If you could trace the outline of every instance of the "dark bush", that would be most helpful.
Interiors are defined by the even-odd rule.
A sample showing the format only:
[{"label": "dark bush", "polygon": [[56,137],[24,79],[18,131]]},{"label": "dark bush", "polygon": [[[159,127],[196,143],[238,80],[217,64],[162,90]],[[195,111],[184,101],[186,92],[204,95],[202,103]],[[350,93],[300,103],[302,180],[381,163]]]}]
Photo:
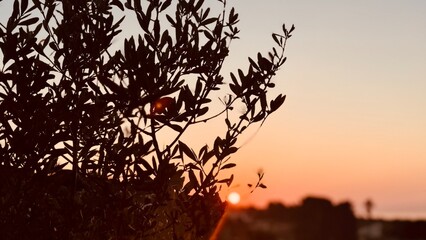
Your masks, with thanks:
[{"label": "dark bush", "polygon": [[[284,102],[285,96],[279,95],[271,99],[267,91],[275,86],[270,80],[286,59],[283,55],[286,42],[294,28],[287,30],[283,25],[283,34],[272,34],[278,46],[265,57],[259,53],[256,60],[249,59],[248,71],[230,75],[231,83],[227,86],[220,72],[231,41],[237,38],[238,15],[233,8],[228,11],[225,0],[214,1],[208,4],[220,4],[224,10],[215,15],[203,0],[152,0],[146,1],[92,0],[15,0],[9,20],[0,25],[1,72],[0,76],[0,158],[1,184],[0,225],[2,237],[20,239],[200,239],[207,236],[223,213],[225,205],[217,195],[221,185],[231,185],[233,174],[224,179],[219,178],[219,172],[236,166],[228,158],[239,149],[236,145],[237,137],[251,125],[262,122]],[[181,136],[193,126],[223,116],[227,130],[213,141],[196,151],[182,141]],[[112,50],[111,46],[121,31],[124,17],[116,20],[113,10],[123,12],[125,16],[133,15],[140,25],[140,34],[124,40],[121,50]],[[214,103],[212,93],[222,90],[229,86],[230,92],[222,101],[222,111],[213,114],[209,108]],[[245,105],[245,111],[232,111],[235,105]],[[166,143],[158,140],[165,132],[167,137]]]}]

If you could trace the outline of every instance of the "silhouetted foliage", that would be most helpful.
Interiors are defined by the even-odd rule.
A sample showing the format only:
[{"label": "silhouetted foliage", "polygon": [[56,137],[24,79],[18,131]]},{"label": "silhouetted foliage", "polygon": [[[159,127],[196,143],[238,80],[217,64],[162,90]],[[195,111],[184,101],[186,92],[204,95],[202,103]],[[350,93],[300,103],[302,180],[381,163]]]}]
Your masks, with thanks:
[{"label": "silhouetted foliage", "polygon": [[338,239],[357,240],[357,222],[352,210],[351,204],[346,202],[334,205],[327,199],[313,197],[309,197],[304,199],[300,206],[285,206],[280,203],[271,203],[267,209],[263,210],[250,209],[246,210],[238,210],[229,217],[219,238],[220,240],[237,239],[290,239],[299,240]]},{"label": "silhouetted foliage", "polygon": [[336,206],[333,205],[329,200],[321,198],[309,197],[304,199],[300,208],[300,212],[296,220],[296,239],[304,240],[325,239],[323,240],[339,239],[356,240],[357,238],[356,219],[353,213],[352,208],[350,203],[342,203]]},{"label": "silhouetted foliage", "polygon": [[[221,180],[218,173],[236,166],[228,158],[237,151],[237,138],[252,124],[264,121],[284,103],[285,96],[279,95],[271,99],[267,91],[276,85],[270,80],[286,59],[283,55],[286,43],[295,27],[288,30],[283,25],[283,33],[271,35],[278,46],[265,56],[259,53],[254,61],[250,57],[248,71],[239,70],[230,76],[231,83],[227,86],[220,72],[225,58],[228,54],[231,40],[238,38],[238,15],[233,8],[227,11],[226,0],[213,1],[224,8],[216,16],[203,0],[152,0],[148,1],[128,0],[61,0],[15,0],[9,20],[0,25],[1,70],[0,75],[0,164],[1,177],[0,229],[6,238],[30,238],[53,239],[65,237],[72,239],[108,239],[113,238],[128,239],[204,239],[223,213],[224,205],[218,195],[219,187],[232,184],[233,175]],[[180,138],[192,126],[223,116],[227,129],[210,144],[198,150],[192,148]],[[140,27],[140,34],[124,40],[121,50],[112,50],[111,46],[121,31],[124,18],[116,19],[113,10],[135,15]],[[222,100],[223,108],[219,113],[211,113],[212,93],[227,87],[232,91]],[[236,105],[246,106],[243,112],[233,110]],[[267,187],[259,181],[255,187]],[[165,134],[167,141],[159,141]]]},{"label": "silhouetted foliage", "polygon": [[[270,203],[268,209],[256,209],[252,208],[242,209],[234,209],[228,213],[223,229],[218,239],[223,240],[230,240],[245,239],[249,240],[266,239],[291,239],[295,240],[312,239],[323,239],[344,240],[348,239],[371,240],[426,240],[426,221],[422,220],[387,220],[379,219],[373,220],[365,218],[358,219],[354,216],[350,202],[344,202],[336,204],[332,204],[329,200],[315,197],[308,197],[303,200],[301,205],[291,206],[286,206],[278,202]],[[321,219],[328,219],[328,223],[321,222]],[[310,232],[314,231],[315,235]],[[320,216],[325,214],[328,216]]]},{"label": "silhouetted foliage", "polygon": [[364,203],[364,204],[366,211],[366,215],[367,219],[372,219],[372,211],[374,207],[374,203],[371,199],[367,199]]}]

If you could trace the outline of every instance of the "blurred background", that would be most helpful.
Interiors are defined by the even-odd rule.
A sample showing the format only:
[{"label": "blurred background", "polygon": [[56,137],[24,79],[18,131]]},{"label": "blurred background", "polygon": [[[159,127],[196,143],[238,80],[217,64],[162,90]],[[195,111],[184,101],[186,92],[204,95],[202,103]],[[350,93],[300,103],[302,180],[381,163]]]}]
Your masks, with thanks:
[{"label": "blurred background", "polygon": [[[275,78],[276,88],[271,94],[287,94],[287,100],[281,109],[272,115],[260,129],[256,128],[244,135],[240,142],[241,150],[232,157],[239,167],[231,170],[235,173],[234,185],[222,192],[224,199],[233,190],[241,195],[240,207],[253,206],[267,212],[273,203],[286,214],[287,208],[304,208],[308,196],[314,196],[314,209],[332,209],[345,202],[342,212],[348,216],[352,214],[359,219],[369,220],[364,203],[370,200],[374,205],[373,217],[377,219],[404,219],[413,220],[426,218],[426,116],[426,14],[426,0],[382,0],[372,1],[326,0],[322,1],[306,0],[254,0],[234,1],[228,0],[228,7],[234,6],[240,17],[240,38],[232,43],[230,55],[224,66],[224,75],[229,83],[229,72],[248,68],[248,57],[255,57],[258,51],[266,54],[274,44],[271,36],[273,32],[280,33],[283,22],[288,26],[295,25],[296,29],[287,46],[287,62]],[[196,146],[212,142],[224,123],[218,120],[217,125],[200,126],[185,137],[191,140]],[[259,168],[266,173],[263,182],[269,188],[256,190],[252,194],[246,184],[255,184]],[[2,1],[0,5],[0,21],[4,22],[10,12],[11,1]],[[137,33],[138,29],[136,21],[127,20],[124,36]],[[299,219],[295,216],[287,219]],[[322,199],[319,204],[315,199]]]},{"label": "blurred background", "polygon": [[[426,218],[426,133],[426,30],[426,2],[417,0],[409,1],[346,1],[272,0],[264,1],[247,0],[243,1],[229,1],[240,14],[240,39],[232,43],[230,56],[225,71],[233,71],[237,68],[247,69],[247,56],[254,57],[258,51],[267,52],[272,45],[271,32],[281,32],[281,24],[295,25],[296,29],[287,46],[288,60],[275,79],[277,87],[274,93],[287,93],[287,99],[282,108],[268,119],[259,131],[247,134],[241,143],[246,143],[233,158],[238,164],[234,191],[238,191],[242,196],[241,204],[266,208],[271,201],[281,202],[287,205],[300,205],[304,197],[311,195],[323,197],[335,202],[350,201],[357,216],[363,216],[365,200],[370,199],[375,203],[374,214],[378,217],[392,219],[396,218],[411,219]],[[256,172],[260,167],[265,173],[264,183],[269,187],[249,194],[246,184],[256,181]]]}]

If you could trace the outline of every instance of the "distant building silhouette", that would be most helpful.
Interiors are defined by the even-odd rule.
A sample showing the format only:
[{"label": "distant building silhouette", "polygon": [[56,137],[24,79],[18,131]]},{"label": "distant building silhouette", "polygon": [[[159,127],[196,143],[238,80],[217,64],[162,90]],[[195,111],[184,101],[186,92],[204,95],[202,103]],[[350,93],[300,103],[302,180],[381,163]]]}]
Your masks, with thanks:
[{"label": "distant building silhouette", "polygon": [[367,240],[382,239],[383,235],[383,223],[381,222],[366,221],[366,222],[360,224],[360,226],[358,228],[358,240]]}]

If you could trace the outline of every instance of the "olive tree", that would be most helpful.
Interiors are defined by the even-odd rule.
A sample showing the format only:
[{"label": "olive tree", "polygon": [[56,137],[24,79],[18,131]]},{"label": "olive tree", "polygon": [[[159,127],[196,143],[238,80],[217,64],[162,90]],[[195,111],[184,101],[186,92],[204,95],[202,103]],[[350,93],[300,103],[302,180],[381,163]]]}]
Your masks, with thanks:
[{"label": "olive tree", "polygon": [[[237,139],[249,126],[262,123],[284,103],[285,95],[271,96],[266,92],[275,86],[271,79],[285,62],[284,50],[294,28],[287,29],[283,24],[283,33],[271,35],[277,45],[269,53],[248,59],[248,68],[244,71],[239,69],[225,80],[221,70],[232,40],[238,38],[238,14],[222,0],[206,2],[202,0],[15,0],[8,21],[0,25],[0,123],[0,171],[1,175],[0,228],[5,237],[26,239],[36,234],[42,238],[57,239],[66,236],[71,239],[206,239],[224,212],[225,203],[218,196],[221,187],[232,183],[233,175],[225,172],[236,165],[229,157],[238,150]],[[225,131],[198,149],[194,149],[189,142],[184,142],[182,136],[196,125],[208,122],[214,119],[222,119]],[[140,28],[137,34],[117,43],[126,17],[134,17]],[[222,107],[217,113],[210,109],[213,103]],[[221,7],[220,11],[211,10],[209,4]],[[217,99],[215,92],[224,94],[221,99]],[[259,181],[255,187],[266,187]]]}]

